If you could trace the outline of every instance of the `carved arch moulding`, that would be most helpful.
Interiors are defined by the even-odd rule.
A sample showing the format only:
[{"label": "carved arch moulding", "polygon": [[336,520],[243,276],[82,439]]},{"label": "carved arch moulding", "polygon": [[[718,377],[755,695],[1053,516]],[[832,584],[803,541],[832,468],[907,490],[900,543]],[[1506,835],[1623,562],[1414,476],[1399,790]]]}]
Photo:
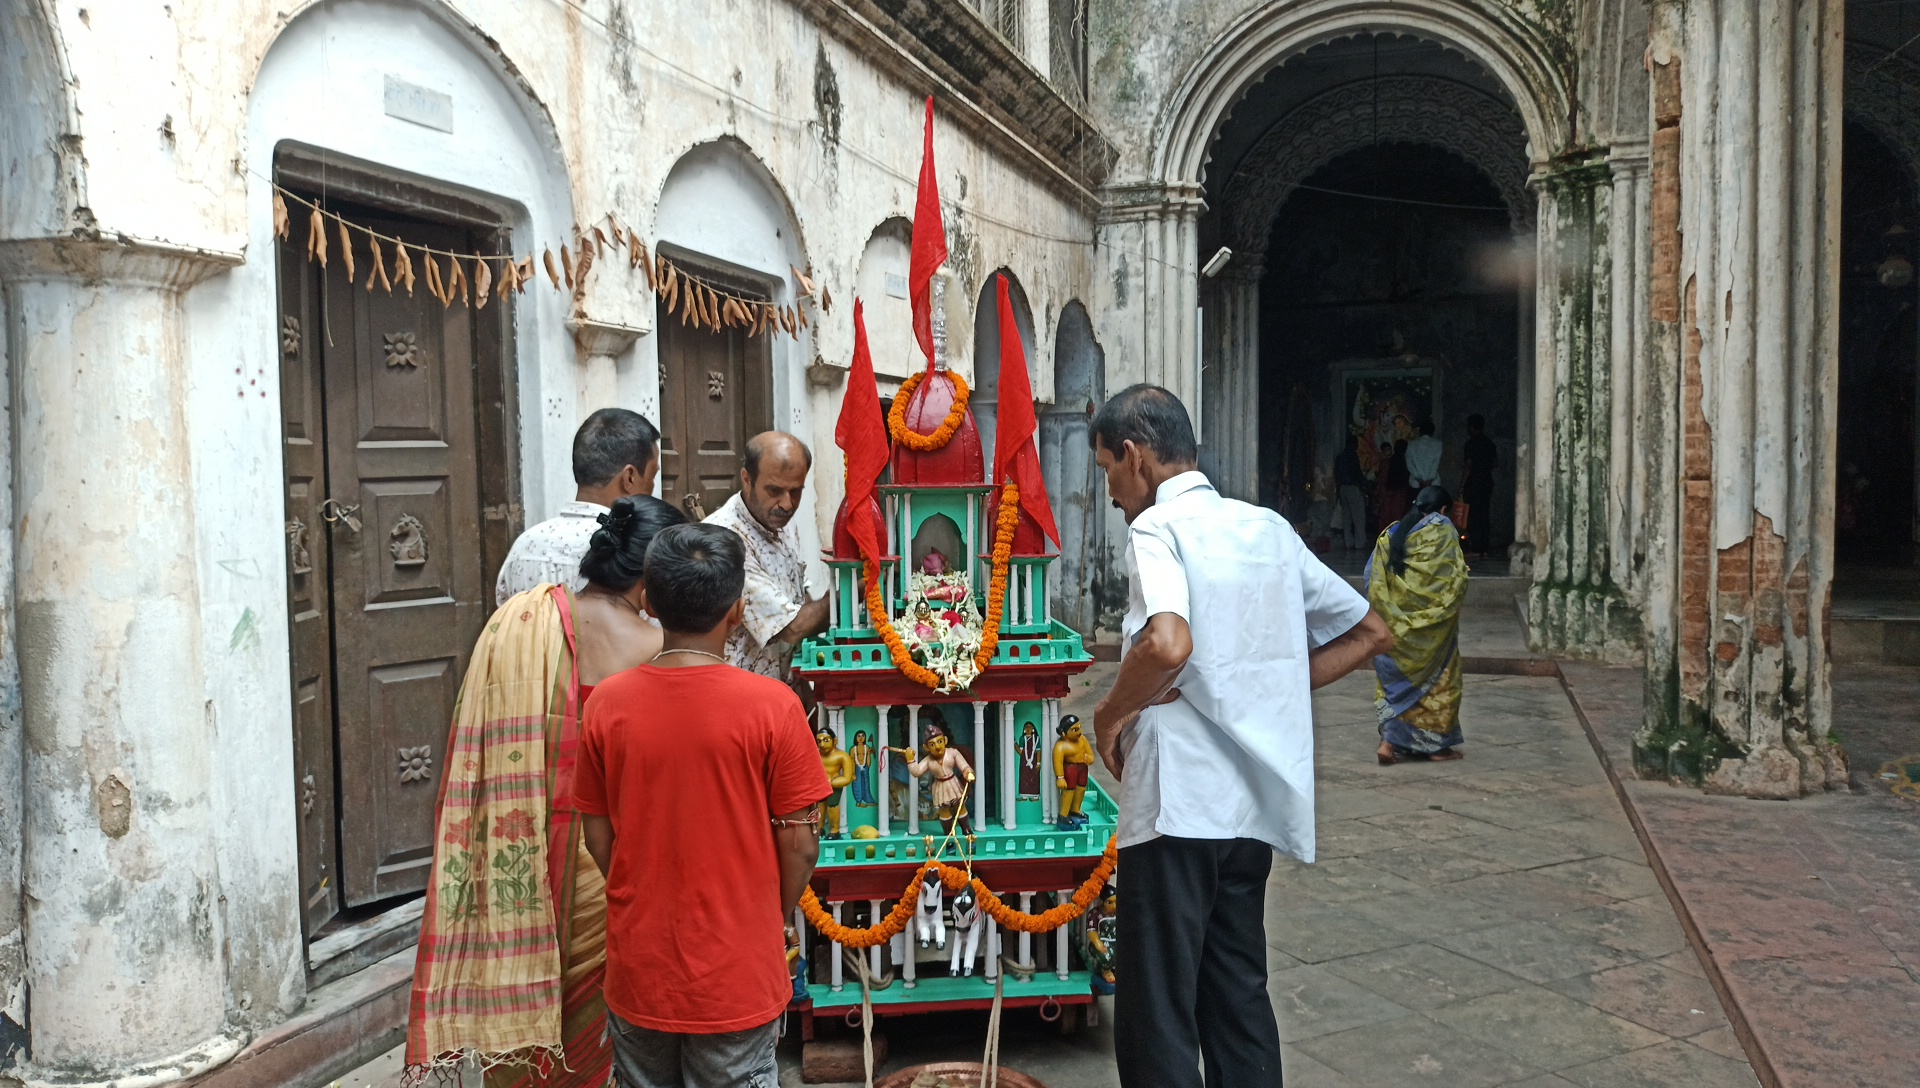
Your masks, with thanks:
[{"label": "carved arch moulding", "polygon": [[1505,203],[1514,230],[1526,230],[1533,221],[1534,200],[1527,186],[1526,131],[1514,108],[1492,95],[1444,77],[1408,74],[1344,84],[1305,101],[1264,132],[1220,189],[1220,206],[1226,212],[1228,244],[1254,257],[1265,252],[1272,221],[1297,185],[1322,166],[1345,153],[1377,143],[1412,143],[1436,146],[1467,161],[1487,175]]},{"label": "carved arch moulding", "polygon": [[1293,3],[1257,5],[1233,24],[1196,59],[1170,95],[1157,123],[1151,171],[1164,182],[1198,182],[1219,127],[1245,89],[1287,58],[1327,41],[1357,33],[1405,33],[1456,50],[1492,75],[1513,98],[1534,162],[1545,163],[1570,144],[1571,95],[1565,71],[1557,58],[1560,46],[1545,29],[1504,0],[1299,0]]}]

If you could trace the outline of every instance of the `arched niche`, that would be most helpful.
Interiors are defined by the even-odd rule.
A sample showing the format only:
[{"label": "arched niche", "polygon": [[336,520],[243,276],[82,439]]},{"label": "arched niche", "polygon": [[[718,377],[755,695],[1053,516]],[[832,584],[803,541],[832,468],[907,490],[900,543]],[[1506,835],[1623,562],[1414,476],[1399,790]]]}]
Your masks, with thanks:
[{"label": "arched niche", "polygon": [[1099,569],[1103,538],[1105,489],[1088,442],[1090,417],[1104,397],[1105,354],[1095,339],[1091,319],[1082,302],[1073,299],[1064,307],[1055,332],[1054,401],[1040,418],[1040,450],[1042,466],[1061,539],[1061,554],[1050,573],[1053,615],[1085,635],[1091,635],[1098,622],[1099,593],[1095,582]]},{"label": "arched niche", "polygon": [[[497,208],[519,253],[561,244],[575,219],[570,184],[557,132],[543,104],[533,101],[492,39],[440,3],[331,2],[316,4],[294,18],[268,49],[254,83],[247,112],[249,255],[244,293],[257,309],[236,326],[257,329],[271,345],[273,272],[272,195],[275,155],[284,145],[333,153],[392,172],[398,181]],[[529,521],[540,519],[551,505],[572,498],[570,429],[549,432],[540,410],[553,397],[572,402],[574,348],[565,326],[567,301],[559,292],[530,290],[514,300],[522,475]],[[399,93],[442,104],[445,130],[392,115],[386,101],[390,80]],[[396,49],[407,56],[404,79],[391,73]]]},{"label": "arched niche", "polygon": [[885,377],[904,378],[925,362],[914,340],[907,282],[911,253],[911,220],[893,216],[876,227],[865,245],[856,274],[856,295],[863,303],[865,325],[876,373]]},{"label": "arched niche", "polygon": [[973,349],[974,389],[971,405],[980,433],[982,447],[991,470],[996,432],[1001,342],[1001,331],[997,281],[1004,276],[1007,282],[1016,326],[1028,364],[1031,385],[1035,345],[1033,317],[1024,291],[1018,279],[1005,267],[987,277],[976,302],[973,326]]},{"label": "arched niche", "polygon": [[655,237],[663,245],[725,270],[743,272],[766,281],[780,303],[793,301],[789,267],[808,267],[797,224],[784,190],[763,163],[740,141],[727,137],[693,147],[673,165],[662,188],[655,219]]},{"label": "arched niche", "polygon": [[937,549],[945,560],[948,570],[968,570],[971,561],[965,539],[959,526],[946,514],[934,514],[923,521],[915,533],[910,546],[910,570],[917,572],[922,570],[927,556]]},{"label": "arched niche", "polygon": [[[644,350],[652,353],[663,392],[661,490],[669,501],[684,502],[695,489],[703,496],[698,508],[710,513],[738,486],[733,482],[747,437],[763,429],[800,432],[806,365],[812,358],[812,333],[804,329],[795,337],[772,332],[753,337],[736,328],[717,332],[689,326],[660,309],[655,335],[647,338]],[[655,231],[659,251],[696,275],[729,291],[787,307],[796,303],[798,287],[790,271],[810,266],[796,219],[783,187],[747,145],[731,136],[697,145],[678,158],[666,177],[656,210]],[[798,516],[805,537],[815,524],[815,489],[808,489]],[[709,377],[715,374],[730,375],[718,388],[720,400],[709,395]]]},{"label": "arched niche", "polygon": [[[260,938],[232,944],[228,977],[232,1000],[258,1017],[288,1014],[303,1000],[305,980],[293,743],[295,714],[288,682],[286,479],[283,475],[282,349],[272,183],[282,153],[342,165],[406,192],[406,202],[423,209],[483,209],[521,255],[561,241],[575,218],[566,167],[552,119],[493,39],[442,3],[361,1],[314,3],[289,20],[262,55],[245,103],[245,263],[190,289],[183,304],[189,365],[186,411],[195,466],[193,518],[200,554],[224,557],[199,583],[203,638],[222,640],[245,608],[259,615],[253,652],[209,655],[205,663],[208,715],[220,722],[221,757],[213,768],[221,883],[231,928]],[[573,495],[570,421],[551,427],[542,408],[552,397],[571,408],[575,349],[565,324],[567,300],[557,291],[532,287],[511,301],[512,337],[505,384],[521,412],[502,426],[517,432],[520,487],[509,499],[533,522]],[[431,106],[409,121],[388,111],[388,80],[398,79],[397,94]],[[234,396],[235,376],[243,373],[262,393]],[[482,317],[504,316],[496,301]]]}]

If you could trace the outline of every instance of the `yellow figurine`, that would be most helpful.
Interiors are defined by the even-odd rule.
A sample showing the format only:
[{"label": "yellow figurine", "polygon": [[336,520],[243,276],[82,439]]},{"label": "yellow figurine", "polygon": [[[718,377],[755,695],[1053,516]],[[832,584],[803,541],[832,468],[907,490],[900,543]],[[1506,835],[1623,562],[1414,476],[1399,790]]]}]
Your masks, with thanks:
[{"label": "yellow figurine", "polygon": [[964,834],[973,834],[971,816],[965,809],[964,801],[969,787],[976,777],[965,757],[958,749],[950,746],[950,736],[946,725],[936,722],[927,724],[926,755],[916,761],[913,749],[891,748],[907,760],[906,768],[915,779],[933,774],[931,797],[944,831],[951,833],[957,818]]},{"label": "yellow figurine", "polygon": [[1084,798],[1089,780],[1089,768],[1097,758],[1093,746],[1085,736],[1077,716],[1065,715],[1057,726],[1058,740],[1053,748],[1053,760],[1059,799],[1057,827],[1062,830],[1076,830],[1085,826],[1088,820],[1083,811]]},{"label": "yellow figurine", "polygon": [[840,801],[843,789],[854,782],[856,770],[854,758],[839,748],[833,735],[829,730],[821,729],[815,733],[823,769],[834,792],[827,798],[824,839],[838,839],[842,836],[841,810]]}]

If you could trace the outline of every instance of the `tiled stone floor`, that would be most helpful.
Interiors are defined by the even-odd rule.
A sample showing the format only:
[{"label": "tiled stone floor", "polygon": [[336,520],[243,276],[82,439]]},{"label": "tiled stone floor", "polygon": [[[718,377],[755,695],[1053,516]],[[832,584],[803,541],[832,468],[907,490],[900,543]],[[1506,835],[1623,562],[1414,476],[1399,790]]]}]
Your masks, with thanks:
[{"label": "tiled stone floor", "polygon": [[1731,1088],[1756,1082],[1557,680],[1527,677],[1469,676],[1464,711],[1467,759],[1453,763],[1377,766],[1369,677],[1344,679],[1316,696],[1320,864],[1277,863],[1267,904],[1271,979],[1291,1088],[1395,1088],[1406,1085],[1632,1088],[1672,1085]]},{"label": "tiled stone floor", "polygon": [[[1757,1083],[1556,679],[1469,675],[1464,714],[1468,758],[1454,763],[1377,766],[1370,677],[1347,678],[1316,696],[1320,862],[1312,867],[1278,860],[1269,890],[1270,987],[1280,1022],[1288,1088],[1669,1088],[1747,1088]],[[1002,1060],[1056,1088],[1110,1088],[1116,1084],[1109,1003],[1100,1027],[1066,1039],[1030,1018],[1009,1014]],[[984,1037],[983,1015],[883,1021],[895,1056],[884,1069],[930,1060],[977,1060]],[[1114,668],[1106,664],[1077,679],[1069,710],[1086,714]],[[782,1085],[799,1085],[797,1051],[783,1045]]]}]

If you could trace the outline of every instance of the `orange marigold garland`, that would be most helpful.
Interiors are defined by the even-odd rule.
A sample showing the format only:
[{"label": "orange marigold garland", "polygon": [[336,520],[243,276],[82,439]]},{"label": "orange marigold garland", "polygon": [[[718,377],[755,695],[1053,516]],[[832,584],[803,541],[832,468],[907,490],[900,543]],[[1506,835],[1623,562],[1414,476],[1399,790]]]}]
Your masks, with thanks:
[{"label": "orange marigold garland", "polygon": [[1019,516],[1018,487],[1011,479],[1003,484],[992,556],[992,576],[980,649],[975,656],[976,670],[984,672],[996,651],[1004,610],[1013,538],[1017,529]]},{"label": "orange marigold garland", "polygon": [[[914,914],[921,887],[930,875],[935,875],[952,892],[966,886],[970,878],[964,869],[929,860],[919,868],[888,915],[875,925],[862,928],[847,927],[834,920],[820,902],[814,891],[808,886],[799,904],[810,925],[841,947],[858,950],[876,947],[905,931]],[[1030,914],[1005,905],[978,877],[970,880],[979,906],[1001,925],[1015,932],[1037,934],[1053,931],[1080,918],[1090,908],[1117,868],[1117,837],[1110,840],[1099,864],[1069,900],[1038,914]]]},{"label": "orange marigold garland", "polygon": [[[999,630],[1004,614],[1013,536],[1019,524],[1018,486],[1010,480],[1003,485],[992,557],[992,573],[980,648],[975,655],[976,671],[984,672],[993,658],[999,639]],[[866,603],[871,623],[888,649],[892,663],[906,678],[936,691],[943,682],[939,675],[915,662],[890,620],[880,585],[880,569],[876,559],[863,555],[863,575],[866,586]]]},{"label": "orange marigold garland", "polygon": [[906,423],[906,412],[913,393],[924,380],[927,373],[921,372],[908,377],[902,384],[888,414],[888,428],[894,442],[914,451],[924,453],[937,451],[946,447],[963,423],[971,393],[964,379],[958,373],[946,372],[955,389],[955,400],[946,418],[932,434],[922,434],[909,428]]}]

